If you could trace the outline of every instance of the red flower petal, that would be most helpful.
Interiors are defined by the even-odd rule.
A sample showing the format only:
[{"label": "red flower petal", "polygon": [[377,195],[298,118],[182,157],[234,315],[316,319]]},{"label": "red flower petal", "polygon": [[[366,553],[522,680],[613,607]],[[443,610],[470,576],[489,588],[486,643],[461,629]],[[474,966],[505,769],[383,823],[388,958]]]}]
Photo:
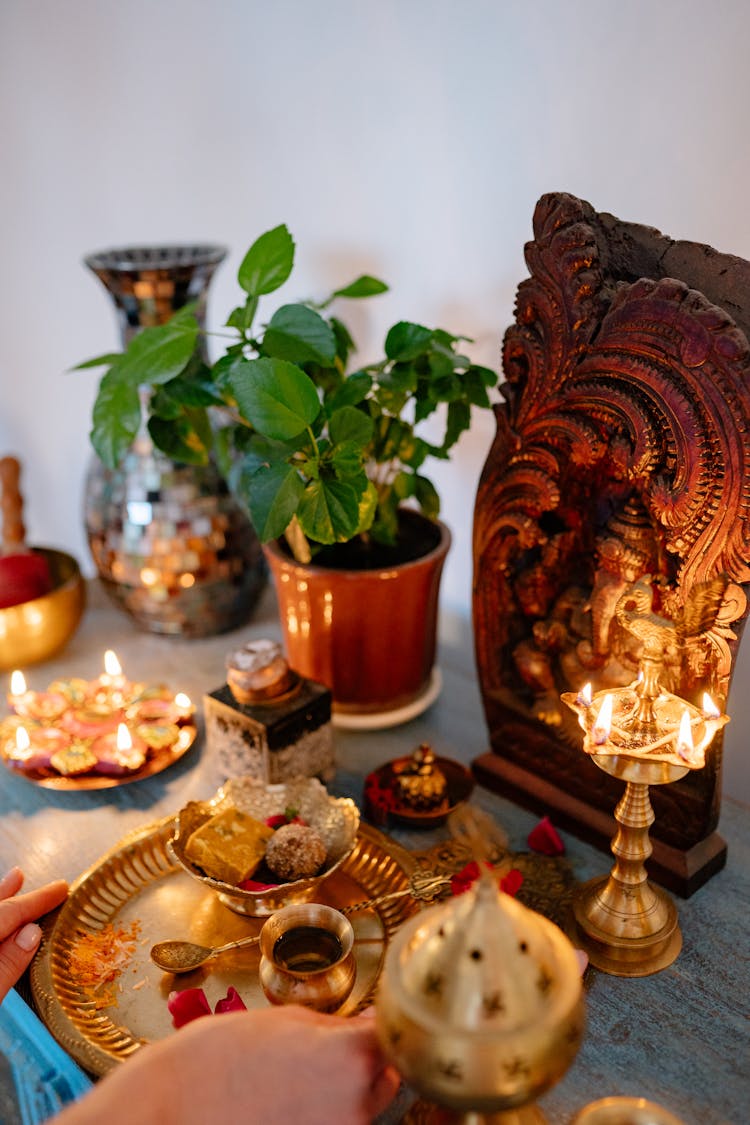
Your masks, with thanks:
[{"label": "red flower petal", "polygon": [[501,890],[505,893],[513,897],[517,894],[524,881],[524,875],[516,868],[509,870],[508,874],[501,878],[499,884]]},{"label": "red flower petal", "polygon": [[534,851],[549,856],[563,855],[566,850],[562,840],[550,820],[546,815],[529,834],[527,842],[529,847]]},{"label": "red flower petal", "polygon": [[246,1006],[236,990],[233,986],[229,986],[226,997],[217,1002],[215,1008],[215,1013],[220,1014],[232,1011],[242,1010],[246,1010]]},{"label": "red flower petal", "polygon": [[270,816],[265,819],[265,825],[274,829],[275,829],[288,823],[286,815],[282,813]]},{"label": "red flower petal", "polygon": [[462,869],[451,877],[451,894],[455,896],[464,893],[469,889],[479,876],[479,867],[477,861],[471,861]]},{"label": "red flower petal", "polygon": [[250,879],[245,879],[238,886],[240,889],[257,892],[276,888],[278,884],[271,884]]},{"label": "red flower petal", "polygon": [[175,1028],[179,1028],[197,1018],[212,1014],[204,990],[200,988],[192,988],[183,990],[170,992],[167,1002],[168,1009],[172,1017],[172,1023]]}]

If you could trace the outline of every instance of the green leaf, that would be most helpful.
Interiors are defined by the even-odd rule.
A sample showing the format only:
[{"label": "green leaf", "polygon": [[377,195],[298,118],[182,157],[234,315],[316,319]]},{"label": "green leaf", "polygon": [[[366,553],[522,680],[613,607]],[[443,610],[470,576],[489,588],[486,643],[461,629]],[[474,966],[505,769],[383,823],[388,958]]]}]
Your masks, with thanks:
[{"label": "green leaf", "polygon": [[235,328],[244,334],[250,329],[257,309],[258,299],[255,295],[247,298],[247,300],[244,305],[236,307],[229,315],[224,326]]},{"label": "green leaf", "polygon": [[241,413],[259,432],[273,439],[285,441],[295,437],[311,425],[321,409],[317,391],[311,379],[298,367],[288,362],[271,357],[235,363],[227,377]]},{"label": "green leaf", "polygon": [[137,434],[141,419],[141,404],[137,386],[120,378],[118,368],[113,368],[102,377],[93,410],[93,426],[90,436],[93,447],[106,468],[114,469],[121,461]]},{"label": "green leaf", "polygon": [[440,501],[438,493],[431,481],[427,478],[422,476],[416,475],[414,481],[414,494],[424,514],[430,518],[435,519],[438,517],[440,510]]},{"label": "green leaf", "polygon": [[321,480],[309,482],[305,489],[297,510],[297,517],[303,531],[310,539],[323,544],[330,544],[339,541],[345,541],[353,537],[359,529],[359,505],[360,495],[351,484],[337,480]]},{"label": "green leaf", "polygon": [[286,464],[277,464],[261,468],[252,475],[246,483],[246,490],[248,505],[252,521],[261,541],[266,542],[281,537],[296,512],[305,488],[304,483],[295,469]]},{"label": "green leaf", "polygon": [[413,497],[415,492],[415,474],[410,472],[400,471],[394,478],[391,486],[394,493],[400,502]]},{"label": "green leaf", "polygon": [[458,401],[449,403],[446,430],[442,448],[445,452],[453,446],[463,432],[470,427],[470,406],[463,402]]},{"label": "green leaf", "polygon": [[80,370],[102,366],[116,366],[120,361],[122,357],[122,353],[108,353],[95,357],[74,366],[71,370]]},{"label": "green leaf", "polygon": [[382,373],[380,380],[381,387],[387,388],[393,392],[401,393],[415,391],[418,380],[416,370],[412,362],[397,362],[388,370]]},{"label": "green leaf", "polygon": [[343,368],[345,369],[349,355],[352,351],[356,350],[354,341],[347,327],[342,321],[333,316],[329,318],[329,323],[333,331],[336,341],[336,355],[340,360]]},{"label": "green leaf", "polygon": [[151,416],[148,425],[149,433],[155,445],[173,459],[180,462],[191,464],[206,464],[208,460],[208,448],[188,419],[183,416],[175,421]]},{"label": "green leaf", "polygon": [[433,394],[439,401],[446,402],[453,402],[462,398],[462,388],[460,380],[458,376],[452,374],[449,376],[441,376],[433,380],[432,387]]},{"label": "green leaf", "polygon": [[352,373],[326,400],[326,407],[330,414],[345,406],[356,406],[364,400],[372,387],[373,383],[372,378],[363,371]]},{"label": "green leaf", "polygon": [[182,414],[182,407],[179,402],[170,398],[165,392],[163,388],[157,388],[152,392],[149,402],[149,411],[151,416],[163,419],[178,419]]},{"label": "green leaf", "polygon": [[290,304],[278,309],[271,318],[263,338],[263,349],[268,355],[300,364],[310,362],[326,365],[333,365],[336,355],[336,338],[331,327],[318,313],[304,305]]},{"label": "green leaf", "polygon": [[360,498],[359,505],[359,518],[357,530],[358,535],[368,530],[372,525],[377,513],[378,505],[378,493],[374,484],[368,480],[366,489]]},{"label": "green leaf", "polygon": [[242,289],[252,297],[272,292],[280,287],[290,276],[294,262],[294,242],[286,226],[282,224],[260,236],[248,250],[238,271],[238,280]]},{"label": "green leaf", "polygon": [[380,294],[388,291],[389,286],[380,280],[369,275],[360,275],[355,281],[344,287],[335,291],[333,297],[356,298],[364,298]]},{"label": "green leaf", "polygon": [[452,354],[446,354],[440,351],[433,351],[429,357],[429,366],[432,376],[436,378],[452,376],[454,371],[454,364]]},{"label": "green leaf", "polygon": [[173,325],[185,325],[199,330],[198,323],[196,317],[196,312],[198,305],[198,301],[193,301],[183,306],[170,316],[169,323]]},{"label": "green leaf", "polygon": [[[182,373],[160,387],[157,392],[160,402],[169,399],[178,404],[188,407],[205,407],[222,404],[223,400],[217,388],[211,371],[198,354],[194,353],[190,361]],[[151,405],[152,413],[163,413],[154,407],[154,399],[152,396]]]},{"label": "green leaf", "polygon": [[192,357],[198,336],[198,327],[193,318],[192,322],[171,321],[164,325],[146,328],[133,338],[117,366],[119,378],[138,384],[158,385],[167,382],[182,372]]},{"label": "green leaf", "polygon": [[413,430],[404,430],[398,449],[398,459],[404,464],[413,469],[419,468],[430,452],[430,447],[425,441],[414,434]]},{"label": "green leaf", "polygon": [[418,324],[402,321],[393,326],[386,335],[385,348],[386,356],[392,361],[405,361],[413,359],[423,351],[433,338],[433,331]]},{"label": "green leaf", "polygon": [[335,446],[330,459],[330,464],[337,478],[348,482],[361,491],[367,486],[367,479],[363,469],[362,447],[355,441],[345,441]]},{"label": "green leaf", "polygon": [[371,417],[366,413],[352,406],[343,406],[330,415],[328,431],[331,441],[335,444],[346,442],[353,442],[361,449],[369,443],[373,435],[374,425]]}]

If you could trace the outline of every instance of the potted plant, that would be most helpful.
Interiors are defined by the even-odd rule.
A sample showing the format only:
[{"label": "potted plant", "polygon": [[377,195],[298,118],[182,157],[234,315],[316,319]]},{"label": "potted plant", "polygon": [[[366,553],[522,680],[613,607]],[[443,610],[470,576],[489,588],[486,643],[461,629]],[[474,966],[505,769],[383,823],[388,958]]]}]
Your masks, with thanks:
[{"label": "potted plant", "polygon": [[[472,407],[487,408],[497,373],[472,363],[459,349],[466,338],[402,320],[386,334],[382,359],[349,369],[355,345],[345,323],[330,311],[334,302],[372,297],[388,289],[379,279],[363,275],[322,301],[282,304],[263,327],[255,327],[260,298],[277,290],[291,276],[295,242],[284,224],[264,233],[248,250],[237,273],[244,299],[226,319],[223,354],[211,365],[204,361],[197,346],[201,330],[190,307],[181,310],[166,324],[143,330],[121,354],[98,357],[81,366],[107,365],[94,406],[92,442],[103,463],[114,466],[131,444],[141,419],[139,388],[150,387],[148,428],[154,444],[177,460],[201,463],[214,451],[235,493],[245,501],[274,573],[289,662],[301,673],[329,684],[339,712],[389,712],[411,706],[428,692],[435,648],[435,620],[440,572],[451,538],[438,519],[440,498],[421,468],[429,457],[446,459],[462,432],[469,427]],[[444,436],[436,445],[418,434],[419,424],[440,408],[444,411]],[[406,617],[412,608],[429,619],[413,626]],[[333,590],[334,579],[344,587],[342,606]],[[385,657],[385,671],[374,671],[373,658]],[[374,608],[375,620],[369,625],[365,614]],[[398,670],[405,674],[405,684],[396,683]]]}]

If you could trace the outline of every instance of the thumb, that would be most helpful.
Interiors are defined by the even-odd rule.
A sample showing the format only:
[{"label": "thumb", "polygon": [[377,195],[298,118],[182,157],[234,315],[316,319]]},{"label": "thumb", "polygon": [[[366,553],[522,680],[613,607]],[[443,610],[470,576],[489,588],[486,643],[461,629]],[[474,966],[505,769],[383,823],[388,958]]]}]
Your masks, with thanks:
[{"label": "thumb", "polygon": [[42,932],[39,926],[34,923],[28,923],[10,937],[0,944],[0,1003],[8,992],[17,982],[30,963],[40,943]]}]

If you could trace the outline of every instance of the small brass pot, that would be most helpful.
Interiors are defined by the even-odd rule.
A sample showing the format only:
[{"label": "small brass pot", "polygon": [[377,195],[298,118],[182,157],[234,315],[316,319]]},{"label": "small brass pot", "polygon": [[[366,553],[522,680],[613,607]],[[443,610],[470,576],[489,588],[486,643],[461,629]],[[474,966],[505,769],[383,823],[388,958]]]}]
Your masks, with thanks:
[{"label": "small brass pot", "polygon": [[71,556],[61,551],[40,547],[33,550],[46,558],[54,586],[49,593],[22,603],[0,609],[0,671],[6,671],[45,661],[62,649],[77,629],[85,606],[85,586],[77,561]]},{"label": "small brass pot", "polygon": [[[352,991],[356,975],[356,967],[353,949],[354,933],[350,922],[343,914],[331,907],[316,903],[292,904],[280,910],[265,922],[260,933],[260,948],[261,954],[259,977],[264,994],[272,1004],[298,1004],[323,1012],[333,1012],[341,1006]],[[327,941],[332,934],[340,951],[335,960],[320,967],[312,967],[312,956],[306,968],[293,968],[280,957],[279,941],[292,930],[302,928],[310,932],[310,950],[316,949],[315,931],[319,931]]]}]

